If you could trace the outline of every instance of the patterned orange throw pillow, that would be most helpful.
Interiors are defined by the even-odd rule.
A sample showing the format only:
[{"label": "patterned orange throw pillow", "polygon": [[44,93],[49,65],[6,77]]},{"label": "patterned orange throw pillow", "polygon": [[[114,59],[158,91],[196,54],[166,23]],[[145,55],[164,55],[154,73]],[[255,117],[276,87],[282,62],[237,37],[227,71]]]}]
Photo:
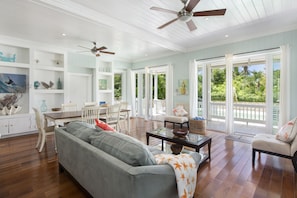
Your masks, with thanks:
[{"label": "patterned orange throw pillow", "polygon": [[294,139],[297,133],[297,127],[296,118],[293,119],[286,124],[280,128],[280,129],[276,134],[276,139],[289,143]]},{"label": "patterned orange throw pillow", "polygon": [[115,131],[115,129],[111,127],[111,126],[106,123],[102,121],[97,118],[95,120],[96,126],[97,126],[104,130],[109,131]]}]

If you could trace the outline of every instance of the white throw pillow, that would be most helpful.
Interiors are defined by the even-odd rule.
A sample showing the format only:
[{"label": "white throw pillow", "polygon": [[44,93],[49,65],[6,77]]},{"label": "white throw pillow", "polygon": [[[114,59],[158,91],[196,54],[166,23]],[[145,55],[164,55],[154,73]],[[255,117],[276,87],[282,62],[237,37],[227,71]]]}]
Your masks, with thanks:
[{"label": "white throw pillow", "polygon": [[182,105],[178,105],[177,107],[173,109],[173,112],[175,116],[186,116],[188,113],[183,107]]},{"label": "white throw pillow", "polygon": [[280,128],[280,129],[276,134],[276,139],[289,143],[294,139],[297,133],[297,125],[296,120],[297,118],[294,118],[286,124]]}]

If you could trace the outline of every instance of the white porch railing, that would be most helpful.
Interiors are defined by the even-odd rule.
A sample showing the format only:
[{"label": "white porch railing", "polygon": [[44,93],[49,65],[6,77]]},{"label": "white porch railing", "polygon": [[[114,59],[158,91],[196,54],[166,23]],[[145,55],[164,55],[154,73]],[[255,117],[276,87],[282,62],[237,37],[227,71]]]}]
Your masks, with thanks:
[{"label": "white porch railing", "polygon": [[[258,123],[265,124],[266,120],[266,107],[265,103],[250,103],[244,102],[240,103],[236,102],[238,103],[234,103],[233,108],[234,121],[241,121],[245,122]],[[210,102],[209,112],[208,119],[215,118],[221,119],[225,119],[226,113],[226,107],[225,102]],[[273,119],[274,123],[277,123],[278,119],[279,109],[278,104],[275,104],[273,108]]]}]

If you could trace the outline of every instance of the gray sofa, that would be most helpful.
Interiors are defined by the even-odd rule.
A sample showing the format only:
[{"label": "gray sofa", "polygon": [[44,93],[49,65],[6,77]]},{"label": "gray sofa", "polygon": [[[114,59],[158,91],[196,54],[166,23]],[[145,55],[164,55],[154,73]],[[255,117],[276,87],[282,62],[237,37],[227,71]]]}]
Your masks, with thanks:
[{"label": "gray sofa", "polygon": [[[125,152],[130,145],[134,146],[134,138],[128,137],[119,133],[103,132],[90,125],[78,122],[75,123],[70,123],[65,127],[55,128],[56,141],[60,171],[66,169],[74,178],[91,196],[101,198],[161,198],[171,198],[178,197],[175,174],[172,168],[168,165],[140,165],[144,163],[148,164],[153,163],[152,154],[159,151],[150,148],[145,145],[140,145],[136,142],[137,146],[131,149],[145,149],[144,160],[135,162],[134,157],[138,155],[137,150],[135,153],[128,150],[126,153],[128,157],[121,153],[118,157],[119,151],[112,155],[107,152],[114,152],[114,148],[110,146],[119,147],[120,152]],[[114,138],[122,139],[133,142],[128,144],[114,143]],[[200,155],[195,152],[191,153],[198,165],[200,161]],[[132,156],[132,161],[128,160],[129,164],[124,161]],[[103,150],[98,148],[100,144],[104,144]],[[112,136],[113,141],[110,141],[110,136]],[[122,159],[117,159],[123,155]],[[105,143],[109,144],[107,148]]]}]

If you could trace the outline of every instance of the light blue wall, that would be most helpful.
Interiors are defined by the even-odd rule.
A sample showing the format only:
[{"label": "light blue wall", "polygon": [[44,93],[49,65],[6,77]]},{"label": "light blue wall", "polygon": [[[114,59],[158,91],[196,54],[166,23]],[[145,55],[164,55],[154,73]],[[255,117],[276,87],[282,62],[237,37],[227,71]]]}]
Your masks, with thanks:
[{"label": "light blue wall", "polygon": [[[177,86],[178,79],[189,79],[188,69],[189,65],[189,61],[195,59],[203,59],[215,57],[225,56],[225,54],[235,54],[254,51],[261,50],[278,47],[282,45],[289,44],[291,50],[290,53],[290,68],[291,96],[290,101],[291,113],[291,117],[295,117],[297,114],[297,87],[296,89],[297,81],[296,77],[297,73],[297,30],[293,30],[268,36],[237,42],[195,51],[188,53],[175,55],[136,63],[132,67],[133,69],[144,68],[145,66],[149,66],[162,65],[170,63],[173,67],[173,77],[174,85],[173,83],[174,90]],[[174,96],[174,104],[182,101],[189,102],[188,96]]]}]

